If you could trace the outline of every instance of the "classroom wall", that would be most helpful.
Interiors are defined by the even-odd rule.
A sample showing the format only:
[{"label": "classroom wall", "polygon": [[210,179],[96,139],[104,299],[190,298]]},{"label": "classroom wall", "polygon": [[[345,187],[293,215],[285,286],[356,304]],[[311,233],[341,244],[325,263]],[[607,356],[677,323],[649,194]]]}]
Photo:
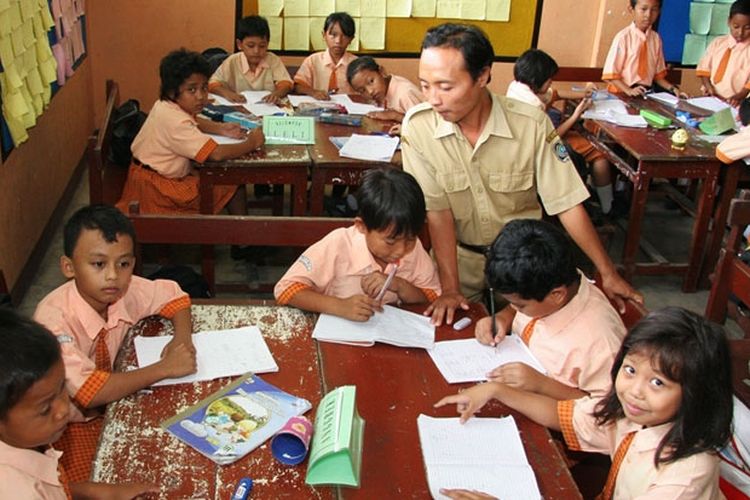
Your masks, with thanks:
[{"label": "classroom wall", "polygon": [[47,110],[41,115],[36,126],[29,130],[29,139],[13,150],[8,158],[0,167],[0,186],[2,193],[0,200],[0,266],[4,273],[8,286],[12,288],[42,233],[85,150],[87,138],[93,129],[91,93],[91,61],[88,57],[77,69],[74,75],[54,96]]}]

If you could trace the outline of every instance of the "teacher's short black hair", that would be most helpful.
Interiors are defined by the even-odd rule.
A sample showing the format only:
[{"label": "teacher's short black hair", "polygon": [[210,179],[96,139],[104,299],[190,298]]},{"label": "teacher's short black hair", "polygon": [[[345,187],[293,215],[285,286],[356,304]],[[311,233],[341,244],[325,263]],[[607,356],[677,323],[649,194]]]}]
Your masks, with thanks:
[{"label": "teacher's short black hair", "polygon": [[415,178],[401,169],[383,167],[367,170],[363,175],[361,184],[357,191],[357,198],[359,210],[358,215],[369,230],[381,230],[392,229],[391,236],[418,236],[424,226],[426,215],[425,201],[423,193]]},{"label": "teacher's short black hair", "polygon": [[201,54],[182,48],[171,52],[161,60],[160,67],[160,76],[161,80],[160,95],[160,100],[174,101],[177,97],[180,85],[188,79],[193,74],[203,74],[207,79],[211,77],[209,64]]},{"label": "teacher's short black hair", "polygon": [[494,60],[494,49],[486,34],[479,28],[472,25],[445,23],[429,29],[422,42],[422,50],[435,47],[448,47],[457,49],[462,53],[466,68],[473,80],[477,80],[480,75],[485,68],[491,68]]}]

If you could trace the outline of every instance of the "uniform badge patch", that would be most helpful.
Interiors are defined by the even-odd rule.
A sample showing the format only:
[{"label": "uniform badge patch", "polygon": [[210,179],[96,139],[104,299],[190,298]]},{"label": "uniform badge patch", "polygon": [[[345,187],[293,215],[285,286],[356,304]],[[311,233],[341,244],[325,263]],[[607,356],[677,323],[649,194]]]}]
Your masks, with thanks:
[{"label": "uniform badge patch", "polygon": [[545,140],[548,144],[550,143],[558,137],[557,131],[556,130],[552,130],[545,139]]},{"label": "uniform badge patch", "polygon": [[555,154],[558,158],[560,160],[564,162],[568,161],[570,157],[567,150],[565,146],[562,142],[558,142],[553,145]]}]

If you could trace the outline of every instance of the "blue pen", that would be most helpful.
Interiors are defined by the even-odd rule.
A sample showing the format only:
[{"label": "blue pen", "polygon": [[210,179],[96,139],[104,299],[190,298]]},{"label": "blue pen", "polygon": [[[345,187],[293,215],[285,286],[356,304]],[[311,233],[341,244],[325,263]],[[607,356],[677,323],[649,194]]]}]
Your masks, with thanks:
[{"label": "blue pen", "polygon": [[249,494],[252,489],[253,485],[252,479],[245,477],[240,480],[235,491],[232,496],[230,500],[245,500],[248,498]]}]

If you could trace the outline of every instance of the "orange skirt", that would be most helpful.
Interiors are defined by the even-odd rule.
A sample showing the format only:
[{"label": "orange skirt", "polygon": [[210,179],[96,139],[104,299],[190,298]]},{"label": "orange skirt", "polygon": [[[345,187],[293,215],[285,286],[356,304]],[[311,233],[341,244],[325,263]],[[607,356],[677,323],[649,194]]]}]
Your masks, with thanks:
[{"label": "orange skirt", "polygon": [[99,417],[89,421],[70,423],[61,437],[52,447],[63,452],[60,461],[66,473],[69,483],[89,482],[103,424],[103,418]]},{"label": "orange skirt", "polygon": [[[141,213],[164,214],[189,214],[200,213],[199,176],[189,175],[176,179],[167,178],[148,168],[131,163],[122,196],[115,206],[124,213],[128,214],[128,206],[131,201],[138,201]],[[213,187],[213,213],[218,214],[235,194],[237,186],[229,185],[219,185]]]},{"label": "orange skirt", "polygon": [[584,157],[587,162],[589,163],[601,158],[605,158],[605,155],[594,147],[588,140],[576,131],[568,131],[563,138],[572,149]]}]

